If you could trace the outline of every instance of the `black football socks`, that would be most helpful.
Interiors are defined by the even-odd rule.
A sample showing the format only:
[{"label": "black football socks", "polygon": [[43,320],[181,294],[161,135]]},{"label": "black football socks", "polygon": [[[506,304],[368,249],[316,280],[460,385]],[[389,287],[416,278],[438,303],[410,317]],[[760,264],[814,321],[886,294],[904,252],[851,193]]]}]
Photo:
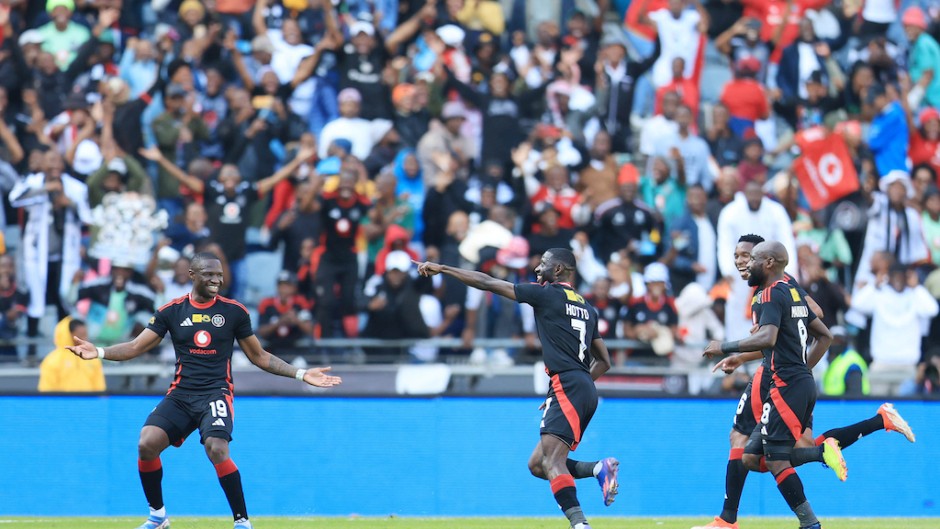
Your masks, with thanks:
[{"label": "black football socks", "polygon": [[248,518],[246,505],[239,472],[236,465],[230,458],[220,463],[215,465],[220,484],[223,489],[231,509],[235,522],[245,522]]}]

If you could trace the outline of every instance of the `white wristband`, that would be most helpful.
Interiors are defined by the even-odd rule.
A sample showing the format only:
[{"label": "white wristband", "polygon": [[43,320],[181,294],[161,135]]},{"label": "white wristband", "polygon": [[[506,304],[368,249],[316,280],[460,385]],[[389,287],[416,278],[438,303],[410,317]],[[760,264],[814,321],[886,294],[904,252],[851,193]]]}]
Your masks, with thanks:
[{"label": "white wristband", "polygon": [[306,372],[306,369],[298,369],[296,373],[295,372],[295,377],[298,381],[302,381],[304,380],[304,376]]},{"label": "white wristband", "polygon": [[96,347],[97,353],[97,358],[102,359],[106,358],[105,357],[105,353],[103,348],[101,347]]}]

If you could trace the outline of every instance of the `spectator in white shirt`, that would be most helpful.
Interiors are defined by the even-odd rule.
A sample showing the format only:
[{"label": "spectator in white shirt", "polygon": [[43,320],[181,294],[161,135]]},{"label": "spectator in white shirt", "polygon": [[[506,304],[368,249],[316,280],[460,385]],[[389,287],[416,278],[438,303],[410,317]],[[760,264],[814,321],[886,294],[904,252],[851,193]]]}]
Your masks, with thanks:
[{"label": "spectator in white shirt", "polygon": [[362,98],[358,90],[354,88],[346,88],[339,92],[337,99],[340,111],[340,117],[327,124],[322,130],[318,145],[318,154],[321,159],[328,157],[328,148],[335,139],[348,139],[352,145],[351,154],[360,160],[366,160],[375,145],[392,127],[392,123],[388,120],[383,119],[367,120],[360,117]]},{"label": "spectator in white shirt", "polygon": [[872,359],[870,370],[872,394],[879,395],[904,393],[903,386],[915,376],[918,363],[921,357],[921,321],[938,315],[938,303],[919,282],[916,273],[903,265],[897,264],[892,266],[888,274],[879,274],[874,283],[870,283],[861,288],[853,298],[852,308],[872,317],[870,345]]},{"label": "spectator in white shirt", "polygon": [[738,193],[733,201],[722,210],[719,216],[717,228],[718,264],[722,276],[728,280],[731,286],[731,293],[727,302],[725,319],[726,335],[727,339],[739,339],[747,336],[752,325],[751,321],[747,314],[747,307],[750,300],[752,291],[742,279],[734,261],[734,252],[740,236],[746,234],[756,234],[770,241],[777,241],[783,244],[791,258],[786,268],[789,274],[796,276],[799,269],[791,219],[783,206],[764,196],[761,184],[754,180],[745,185],[744,193]]}]

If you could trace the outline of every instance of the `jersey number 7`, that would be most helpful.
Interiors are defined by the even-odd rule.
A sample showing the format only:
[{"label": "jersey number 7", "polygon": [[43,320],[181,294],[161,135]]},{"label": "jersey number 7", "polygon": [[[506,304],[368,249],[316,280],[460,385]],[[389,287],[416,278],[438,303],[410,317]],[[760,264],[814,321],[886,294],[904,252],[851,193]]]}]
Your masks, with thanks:
[{"label": "jersey number 7", "polygon": [[585,354],[587,350],[586,341],[586,322],[582,320],[571,319],[571,325],[579,334],[579,352],[578,356],[579,360],[583,362],[585,358]]}]

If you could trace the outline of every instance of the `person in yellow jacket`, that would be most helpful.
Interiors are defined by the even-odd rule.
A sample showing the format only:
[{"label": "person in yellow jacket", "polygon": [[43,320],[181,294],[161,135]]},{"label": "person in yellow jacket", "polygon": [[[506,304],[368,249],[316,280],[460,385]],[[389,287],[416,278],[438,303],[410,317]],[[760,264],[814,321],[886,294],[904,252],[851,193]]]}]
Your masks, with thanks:
[{"label": "person in yellow jacket", "polygon": [[87,328],[83,321],[66,317],[56,325],[54,333],[54,341],[56,348],[45,357],[40,366],[40,375],[38,387],[39,392],[101,392],[105,390],[105,379],[103,373],[101,360],[97,359],[89,360],[83,360],[67,350],[65,346],[74,346],[73,335],[86,341],[88,337]]},{"label": "person in yellow jacket", "polygon": [[868,374],[868,367],[863,357],[852,347],[846,329],[840,326],[834,326],[830,331],[834,337],[828,353],[829,365],[823,378],[822,389],[824,394],[832,396],[856,396],[869,395],[871,390]]}]

